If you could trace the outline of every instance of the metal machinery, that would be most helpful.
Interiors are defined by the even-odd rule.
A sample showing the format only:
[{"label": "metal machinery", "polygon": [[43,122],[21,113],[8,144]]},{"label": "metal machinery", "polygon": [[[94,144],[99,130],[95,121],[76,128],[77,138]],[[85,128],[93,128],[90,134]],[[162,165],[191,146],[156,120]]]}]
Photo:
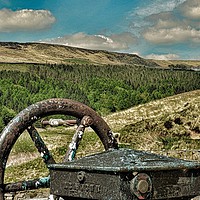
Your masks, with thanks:
[{"label": "metal machinery", "polygon": [[[49,99],[37,103],[30,106],[22,111],[5,127],[0,136],[0,200],[4,199],[5,193],[35,189],[42,187],[50,187],[51,198],[57,199],[82,200],[86,199],[107,200],[126,200],[149,199],[190,199],[196,196],[200,195],[200,162],[189,161],[167,157],[141,151],[119,148],[114,135],[104,120],[93,110],[84,104],[67,99]],[[49,176],[35,180],[23,181],[11,183],[4,183],[4,179],[7,160],[11,150],[16,141],[25,130],[27,130],[50,172]],[[35,122],[42,119],[44,116],[61,114],[75,117],[78,120],[58,120],[42,121],[43,125],[49,124],[53,126],[58,125],[70,125],[77,124],[77,128],[62,163],[56,163],[50,152],[34,126]],[[85,129],[90,126],[96,132],[104,146],[105,151],[94,155],[87,156],[77,160],[74,159]]]}]

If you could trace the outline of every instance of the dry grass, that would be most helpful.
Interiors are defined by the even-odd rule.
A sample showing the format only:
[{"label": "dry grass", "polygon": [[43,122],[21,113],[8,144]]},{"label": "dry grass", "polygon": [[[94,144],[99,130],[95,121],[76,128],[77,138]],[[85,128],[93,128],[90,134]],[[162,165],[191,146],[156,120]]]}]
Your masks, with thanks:
[{"label": "dry grass", "polygon": [[103,118],[105,119],[105,120],[114,131],[119,131],[117,130],[121,129],[127,125],[142,121],[146,119],[158,118],[164,115],[168,116],[172,114],[173,113],[181,112],[184,108],[185,106],[190,105],[199,105],[200,103],[200,90],[198,90],[194,91],[169,97],[159,100],[154,101],[131,108],[120,112],[114,113]]},{"label": "dry grass", "polygon": [[179,64],[190,65],[197,67],[199,67],[200,69],[200,61],[198,60],[152,60],[155,62],[159,65],[166,68],[167,67],[169,67],[167,66],[171,64],[175,65]]},{"label": "dry grass", "polygon": [[91,50],[72,47],[66,46],[49,44],[41,43],[10,43],[0,42],[0,63],[41,63],[62,64],[60,63],[69,64],[79,64],[83,65],[87,64],[104,65],[135,65],[151,67],[158,67],[164,68],[168,67],[168,65],[172,64],[176,65],[177,64],[182,64],[191,65],[195,67],[200,67],[200,61],[196,60],[156,60],[144,59],[136,55],[104,51],[100,50]]},{"label": "dry grass", "polygon": [[95,64],[100,65],[109,64],[113,65],[124,64],[132,64],[135,58],[140,59],[138,56],[126,54],[126,57],[124,57],[124,54],[116,53],[111,53],[106,51],[94,50],[89,50],[71,47],[59,45],[53,45],[41,43],[0,43],[0,62],[6,63],[51,63],[53,64],[58,63],[73,64],[75,63],[84,65],[85,64]]},{"label": "dry grass", "polygon": [[190,92],[170,97],[160,100],[155,101],[126,110],[122,112],[112,114],[104,118],[107,122],[112,128],[115,131],[119,132],[121,135],[121,146],[126,147],[148,151],[160,153],[161,154],[190,159],[199,159],[200,157],[198,150],[200,149],[200,121],[199,117],[200,105],[200,90]]}]

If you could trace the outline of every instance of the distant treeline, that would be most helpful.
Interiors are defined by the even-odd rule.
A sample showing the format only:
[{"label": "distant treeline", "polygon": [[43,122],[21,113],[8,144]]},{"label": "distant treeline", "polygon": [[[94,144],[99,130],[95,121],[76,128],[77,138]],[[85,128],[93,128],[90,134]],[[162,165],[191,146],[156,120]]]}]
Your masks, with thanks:
[{"label": "distant treeline", "polygon": [[133,66],[113,66],[109,65],[105,66],[86,65],[82,66],[77,64],[73,65],[55,64],[21,64],[24,71],[8,71],[4,70],[0,71],[0,130],[17,113],[28,106],[38,101],[50,98],[70,98],[84,103],[91,107],[101,114],[105,114],[129,108],[133,106],[169,96],[193,90],[200,89],[200,73],[191,71],[175,71],[156,69],[149,69],[145,67]]},{"label": "distant treeline", "polygon": [[196,66],[184,64],[179,64],[173,65],[175,64],[171,64],[167,66],[169,67],[169,68],[173,70],[184,70],[188,71],[186,70],[191,71],[200,71],[200,66]]}]

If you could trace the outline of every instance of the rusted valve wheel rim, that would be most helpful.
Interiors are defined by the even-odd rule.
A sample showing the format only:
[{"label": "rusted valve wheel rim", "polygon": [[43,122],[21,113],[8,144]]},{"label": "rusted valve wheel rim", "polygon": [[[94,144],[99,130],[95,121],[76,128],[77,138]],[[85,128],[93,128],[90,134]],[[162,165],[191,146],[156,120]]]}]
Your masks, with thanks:
[{"label": "rusted valve wheel rim", "polygon": [[107,150],[110,148],[116,148],[117,144],[108,125],[94,110],[87,106],[81,103],[72,100],[66,99],[49,99],[37,103],[30,106],[22,111],[5,127],[0,136],[0,200],[4,198],[3,196],[4,192],[3,186],[4,182],[4,174],[7,160],[11,150],[16,141],[24,130],[25,130],[41,117],[57,114],[62,114],[76,117],[76,118],[80,119],[84,116],[89,116],[93,119],[93,123],[91,127],[96,133],[99,137],[104,146],[105,150]]}]

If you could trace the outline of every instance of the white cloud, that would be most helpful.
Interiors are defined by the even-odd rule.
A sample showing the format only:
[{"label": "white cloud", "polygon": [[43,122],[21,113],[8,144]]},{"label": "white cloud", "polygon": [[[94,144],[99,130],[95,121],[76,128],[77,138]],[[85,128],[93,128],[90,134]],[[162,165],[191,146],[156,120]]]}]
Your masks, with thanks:
[{"label": "white cloud", "polygon": [[52,43],[56,44],[60,44],[64,45],[77,47],[89,49],[93,49],[110,50],[112,51],[123,50],[129,49],[130,45],[136,43],[136,37],[130,33],[126,33],[126,32],[119,34],[113,34],[109,36],[101,35],[89,35],[82,32],[79,32],[79,33],[63,36],[65,37],[60,37],[55,39],[51,39],[43,41],[42,42]]},{"label": "white cloud", "polygon": [[180,4],[175,8],[171,11],[165,12],[159,12],[161,13],[151,15],[146,18],[151,23],[151,27],[146,27],[142,34],[145,40],[152,43],[157,44],[164,44],[168,45],[171,44],[191,42],[191,43],[200,44],[200,25],[198,21],[196,19],[199,17],[200,20],[200,1],[198,0],[188,0]]},{"label": "white cloud", "polygon": [[188,0],[182,4],[178,7],[178,10],[180,10],[184,16],[189,18],[192,19],[200,19],[200,1],[198,0]]},{"label": "white cloud", "polygon": [[152,1],[147,2],[149,3],[144,4],[140,7],[135,8],[130,14],[128,18],[127,16],[127,19],[130,20],[130,27],[129,27],[133,33],[139,37],[143,31],[149,27],[154,25],[155,23],[155,21],[153,20],[149,20],[149,16],[151,18],[152,15],[159,15],[160,13],[171,12],[179,5],[186,1],[187,0],[170,0],[166,1],[160,0],[156,0]]},{"label": "white cloud", "polygon": [[163,60],[176,60],[180,58],[178,55],[174,54],[165,54],[161,55],[155,54],[151,54],[144,57],[148,59]]},{"label": "white cloud", "polygon": [[200,41],[200,31],[193,29],[190,27],[185,28],[187,29],[180,27],[174,27],[176,28],[161,29],[151,28],[146,31],[143,35],[146,40],[153,43],[158,44],[167,44],[187,42],[187,41],[198,42]]},{"label": "white cloud", "polygon": [[150,3],[152,4],[146,4],[147,6],[142,8],[138,8],[134,11],[132,15],[136,15],[145,17],[149,16],[153,14],[157,14],[162,12],[171,11],[175,8],[178,7],[176,6],[186,1],[184,0],[170,0],[166,1],[160,0],[155,0]]},{"label": "white cloud", "polygon": [[46,10],[31,10],[26,9],[15,11],[14,11],[7,9],[4,9],[0,10],[0,32],[8,32],[25,31],[29,31],[40,30],[48,28],[55,22],[55,18],[51,13],[50,11]]},{"label": "white cloud", "polygon": [[157,29],[167,28],[171,28],[181,26],[185,25],[184,24],[181,20],[177,19],[173,14],[174,13],[170,11],[168,12],[163,12],[156,14],[151,15],[146,18],[146,20],[151,22],[152,24],[153,22],[154,27]]}]

